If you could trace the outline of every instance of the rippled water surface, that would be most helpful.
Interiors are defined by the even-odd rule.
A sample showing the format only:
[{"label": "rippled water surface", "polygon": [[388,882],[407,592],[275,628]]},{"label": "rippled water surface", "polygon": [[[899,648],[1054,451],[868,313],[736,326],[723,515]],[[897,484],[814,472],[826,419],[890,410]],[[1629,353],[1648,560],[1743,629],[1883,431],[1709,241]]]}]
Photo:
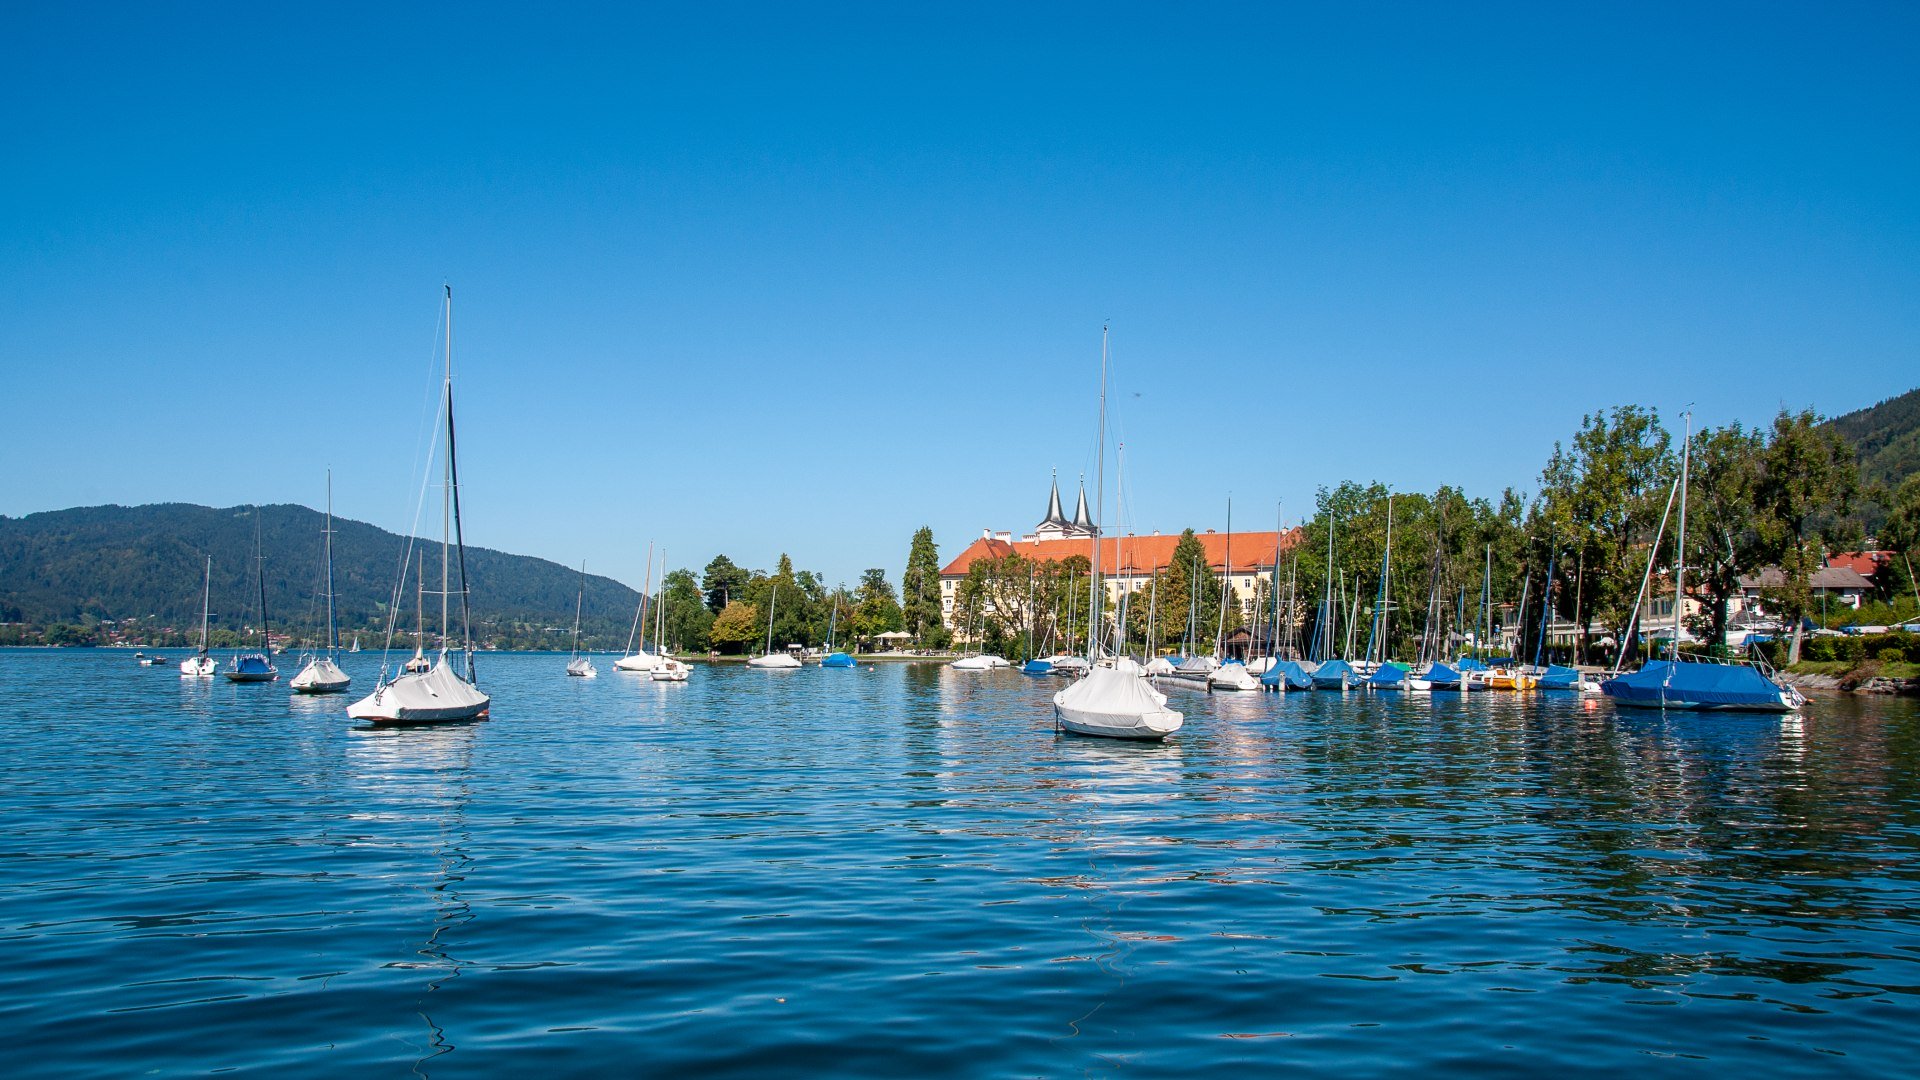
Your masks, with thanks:
[{"label": "rippled water surface", "polygon": [[[1213,1075],[1225,1067],[1413,1074],[1908,1074],[1920,1019],[1920,888],[1916,884],[1920,711],[1910,702],[1819,697],[1797,720],[1639,715],[1568,697],[1173,696],[1188,726],[1165,746],[1113,743],[1055,734],[1045,680],[922,666],[782,672],[698,667],[687,685],[563,677],[564,656],[482,656],[495,718],[472,726],[375,732],[346,721],[343,699],[295,700],[279,686],[190,682],[117,651],[0,651],[0,1055],[10,1076],[217,1072],[456,1076],[570,1072],[889,1075]],[[344,664],[363,686],[378,664],[362,653]]]}]

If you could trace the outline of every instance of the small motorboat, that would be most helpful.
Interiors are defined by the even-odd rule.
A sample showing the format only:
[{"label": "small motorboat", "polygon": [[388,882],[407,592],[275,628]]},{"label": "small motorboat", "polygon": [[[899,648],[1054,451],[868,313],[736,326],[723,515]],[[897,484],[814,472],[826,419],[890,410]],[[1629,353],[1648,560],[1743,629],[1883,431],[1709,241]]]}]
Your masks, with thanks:
[{"label": "small motorboat", "polygon": [[977,654],[956,659],[948,666],[957,670],[988,670],[1011,667],[1010,663],[1002,657],[992,654]]},{"label": "small motorboat", "polygon": [[690,665],[671,657],[663,656],[649,674],[652,681],[661,682],[686,682],[691,671]]}]

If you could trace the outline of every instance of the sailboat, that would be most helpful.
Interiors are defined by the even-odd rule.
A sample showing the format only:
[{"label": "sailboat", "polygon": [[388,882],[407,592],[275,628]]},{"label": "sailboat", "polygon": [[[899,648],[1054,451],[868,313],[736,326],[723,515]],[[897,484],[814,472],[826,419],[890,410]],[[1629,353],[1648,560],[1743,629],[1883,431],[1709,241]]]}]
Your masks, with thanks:
[{"label": "sailboat", "polygon": [[361,647],[357,633],[353,638],[350,646],[347,651],[350,653],[357,653],[361,651]]},{"label": "sailboat", "polygon": [[351,679],[337,664],[334,658],[338,648],[331,540],[334,531],[331,524],[331,480],[329,471],[327,482],[327,508],[326,523],[323,530],[325,567],[325,581],[327,593],[327,642],[324,654],[312,658],[290,682],[290,688],[299,693],[320,694],[343,692],[350,686]]},{"label": "sailboat", "polygon": [[[645,572],[643,576],[643,587],[637,604],[634,622],[630,634],[627,654],[616,660],[614,666],[617,671],[650,672],[659,664],[659,657],[646,650],[643,631],[653,586],[653,546],[650,542]],[[664,566],[664,551],[661,559]],[[635,650],[636,639],[639,647]]]},{"label": "sailboat", "polygon": [[[1660,535],[1649,552],[1648,569],[1622,641],[1613,677],[1601,683],[1600,691],[1623,707],[1704,711],[1796,712],[1806,701],[1797,689],[1774,678],[1767,668],[1733,661],[1719,662],[1680,659],[1679,650],[1684,603],[1687,491],[1690,463],[1691,415],[1689,411],[1683,447],[1682,468],[1677,484],[1680,510],[1675,565],[1674,626],[1667,659],[1648,661],[1634,674],[1619,674],[1651,574]],[[1664,532],[1665,514],[1659,532]]]},{"label": "sailboat", "polygon": [[[1053,696],[1057,724],[1062,729],[1077,734],[1125,739],[1158,741],[1179,730],[1183,722],[1182,714],[1166,707],[1167,698],[1140,676],[1141,666],[1127,656],[1116,656],[1112,666],[1094,666],[1098,658],[1101,545],[1098,523],[1093,530],[1086,674]],[[1096,482],[1100,516],[1104,517],[1104,446],[1106,425],[1107,331],[1103,326]]]},{"label": "sailboat", "polygon": [[828,654],[821,660],[821,667],[837,669],[855,669],[857,665],[853,657],[846,652],[834,650],[835,634],[839,602],[837,597],[830,597],[830,620],[827,644]]},{"label": "sailboat", "polygon": [[1343,658],[1331,658],[1337,613],[1333,592],[1335,573],[1334,562],[1334,544],[1335,522],[1330,507],[1328,517],[1328,553],[1325,588],[1319,624],[1316,628],[1313,653],[1314,665],[1309,669],[1313,690],[1347,691],[1353,676],[1351,665]]},{"label": "sailboat", "polygon": [[210,615],[210,575],[211,559],[207,556],[203,584],[203,614],[199,648],[196,655],[182,662],[178,667],[183,677],[212,678],[218,671],[218,663],[208,654],[208,631]]},{"label": "sailboat", "polygon": [[278,671],[271,661],[271,639],[269,630],[264,583],[264,559],[259,530],[259,511],[257,506],[254,510],[256,527],[256,555],[261,621],[261,651],[257,653],[236,653],[223,673],[228,680],[237,683],[264,683],[277,681]]},{"label": "sailboat", "polygon": [[1232,595],[1231,556],[1232,531],[1231,498],[1227,510],[1227,531],[1221,595],[1216,636],[1215,656],[1220,658],[1219,665],[1208,678],[1208,690],[1257,691],[1261,685],[1256,675],[1249,671],[1244,661],[1224,657],[1224,627],[1227,609]]},{"label": "sailboat", "polygon": [[[686,682],[692,670],[690,666],[669,654],[664,643],[664,622],[665,604],[663,596],[653,605],[655,613],[655,642],[659,657],[655,666],[648,674],[653,682]],[[665,555],[663,548],[661,565],[662,573],[660,588],[664,591]]]},{"label": "sailboat", "polygon": [[593,678],[597,676],[597,672],[589,658],[581,656],[578,649],[578,636],[584,596],[585,564],[583,559],[576,603],[576,616],[573,627],[570,660],[565,670],[567,675],[573,677]]},{"label": "sailboat", "polygon": [[[446,452],[443,512],[440,649],[435,664],[426,672],[402,673],[388,681],[384,667],[373,693],[348,708],[349,717],[379,725],[396,725],[464,721],[487,717],[491,698],[477,687],[470,619],[469,586],[465,568],[463,537],[461,533],[451,365],[452,305],[450,285],[446,291],[446,343],[442,406],[445,418]],[[457,551],[461,574],[460,586],[464,674],[449,662],[448,598],[450,594],[450,556]],[[392,625],[389,621],[388,638],[391,644]]]},{"label": "sailboat", "polygon": [[769,599],[769,610],[766,649],[763,655],[748,660],[750,666],[766,669],[796,669],[802,666],[800,661],[787,652],[775,653],[772,649],[772,633],[777,602],[778,581],[772,584]]}]

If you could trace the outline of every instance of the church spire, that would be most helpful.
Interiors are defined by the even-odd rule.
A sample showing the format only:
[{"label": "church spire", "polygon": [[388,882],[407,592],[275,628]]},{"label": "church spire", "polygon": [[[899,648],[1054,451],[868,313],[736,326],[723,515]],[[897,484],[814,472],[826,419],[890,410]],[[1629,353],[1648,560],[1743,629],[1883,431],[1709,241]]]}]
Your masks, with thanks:
[{"label": "church spire", "polygon": [[1068,524],[1062,508],[1057,481],[1057,469],[1053,476],[1051,494],[1047,513],[1041,524],[1043,526],[1052,525],[1064,527]]},{"label": "church spire", "polygon": [[1092,536],[1096,533],[1096,528],[1090,517],[1084,486],[1084,476],[1081,476],[1077,507],[1071,524],[1074,530],[1081,535]]}]

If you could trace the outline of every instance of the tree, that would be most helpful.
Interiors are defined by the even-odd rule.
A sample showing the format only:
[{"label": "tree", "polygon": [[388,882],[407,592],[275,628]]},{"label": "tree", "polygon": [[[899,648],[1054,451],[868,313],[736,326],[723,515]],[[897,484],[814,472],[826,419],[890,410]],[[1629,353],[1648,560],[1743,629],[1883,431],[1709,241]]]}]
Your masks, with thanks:
[{"label": "tree", "polygon": [[902,604],[904,629],[922,644],[939,648],[950,638],[942,618],[938,553],[931,528],[923,526],[913,536],[906,568],[902,582]]},{"label": "tree", "polygon": [[852,633],[859,637],[871,639],[882,633],[899,631],[904,624],[903,611],[882,568],[870,568],[863,573],[855,595],[855,608],[852,619]]},{"label": "tree", "polygon": [[706,606],[703,594],[691,570],[681,569],[667,574],[662,582],[660,602],[664,605],[664,620],[666,640],[674,650],[704,652],[709,648],[709,631],[716,617]]},{"label": "tree", "polygon": [[1584,657],[1589,613],[1596,613],[1623,636],[1641,580],[1640,565],[1665,507],[1677,466],[1670,448],[1671,439],[1653,410],[1629,404],[1586,416],[1569,449],[1557,443],[1542,476],[1542,515],[1557,526],[1575,552],[1579,574],[1575,617],[1581,640],[1577,656]]},{"label": "tree", "polygon": [[740,654],[761,641],[762,624],[759,609],[753,604],[734,599],[714,618],[709,631],[709,639],[712,648],[727,654]]},{"label": "tree", "polygon": [[701,583],[708,609],[717,614],[723,611],[731,600],[741,598],[751,577],[749,572],[739,567],[729,558],[723,554],[715,557],[706,567]]},{"label": "tree", "polygon": [[1729,603],[1738,592],[1741,572],[1757,562],[1758,534],[1754,526],[1754,499],[1761,472],[1766,437],[1760,429],[1745,429],[1737,422],[1721,429],[1704,429],[1694,435],[1691,447],[1688,548],[1683,560],[1708,599],[1704,629],[1710,646],[1725,649]]},{"label": "tree", "polygon": [[1854,454],[1839,433],[1822,424],[1811,409],[1794,414],[1784,410],[1775,418],[1755,493],[1761,554],[1776,562],[1783,574],[1781,586],[1768,597],[1771,606],[1794,625],[1786,662],[1798,663],[1804,618],[1812,606],[1811,577],[1823,562],[1822,542],[1838,539],[1844,526],[1842,521],[1859,489],[1858,474]]}]

